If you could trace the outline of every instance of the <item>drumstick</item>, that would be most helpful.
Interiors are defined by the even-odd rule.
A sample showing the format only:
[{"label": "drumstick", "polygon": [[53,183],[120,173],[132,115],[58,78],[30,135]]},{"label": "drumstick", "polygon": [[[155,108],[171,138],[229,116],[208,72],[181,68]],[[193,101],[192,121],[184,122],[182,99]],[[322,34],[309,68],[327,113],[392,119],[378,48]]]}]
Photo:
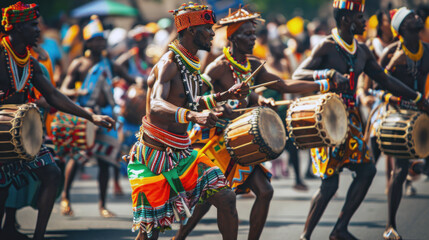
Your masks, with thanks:
[{"label": "drumstick", "polygon": [[219,139],[219,135],[216,135],[212,137],[209,141],[209,143],[208,141],[202,149],[201,148],[197,155],[197,160],[201,155],[202,154],[210,147]]},{"label": "drumstick", "polygon": [[256,107],[243,108],[237,109],[233,109],[232,112],[241,112],[249,110],[252,110],[257,108],[260,106],[254,106]]},{"label": "drumstick", "polygon": [[252,75],[248,77],[244,82],[247,84],[254,76],[254,75],[260,71],[265,64],[267,62],[265,61],[251,74]]},{"label": "drumstick", "polygon": [[283,81],[279,79],[277,80],[276,80],[260,84],[249,87],[250,91],[251,90],[261,87],[274,84],[278,82]]},{"label": "drumstick", "polygon": [[276,101],[275,104],[275,106],[289,105],[293,103],[293,100],[279,100],[281,101]]}]

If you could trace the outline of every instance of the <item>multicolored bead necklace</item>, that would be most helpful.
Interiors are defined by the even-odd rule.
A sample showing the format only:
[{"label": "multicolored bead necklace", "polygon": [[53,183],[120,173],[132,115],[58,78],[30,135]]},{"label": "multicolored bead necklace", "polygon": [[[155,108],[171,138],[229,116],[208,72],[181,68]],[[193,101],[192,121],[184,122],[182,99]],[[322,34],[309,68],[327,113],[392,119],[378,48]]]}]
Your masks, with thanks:
[{"label": "multicolored bead necklace", "polygon": [[332,34],[333,38],[338,45],[345,51],[349,54],[353,55],[355,54],[357,50],[357,46],[356,39],[353,39],[352,44],[347,44],[341,37],[338,32],[338,30],[339,29],[335,28],[333,29],[332,30]]},{"label": "multicolored bead necklace", "polygon": [[346,59],[349,70],[350,80],[349,79],[350,90],[353,91],[355,87],[355,74],[354,70],[357,50],[357,44],[355,39],[352,40],[354,41],[350,45],[345,42],[338,33],[337,27],[332,30],[332,35],[335,42],[337,51],[341,53]]},{"label": "multicolored bead necklace", "polygon": [[[230,53],[230,48],[228,47],[229,48],[224,47],[223,52],[229,63],[229,66],[232,72],[235,82],[236,83],[240,83],[246,79],[252,74],[251,70],[251,66],[250,62],[248,58],[246,58],[246,66],[244,66],[236,61],[232,56]],[[253,77],[251,81],[250,80],[250,85],[252,86],[254,82],[254,81]]]},{"label": "multicolored bead necklace", "polygon": [[[7,37],[2,39],[1,45],[3,45],[6,62],[10,80],[13,87],[15,91],[8,90],[5,95],[5,96],[0,99],[1,103],[5,101],[16,93],[21,92],[27,92],[29,100],[33,99],[31,98],[29,89],[31,89],[30,82],[33,76],[33,63],[31,59],[29,54],[22,59],[18,57],[8,41]],[[19,77],[19,73],[18,66],[23,68],[21,77]],[[22,67],[16,60],[18,58],[20,63],[24,63]],[[24,61],[25,59],[27,59],[25,64]]]},{"label": "multicolored bead necklace", "polygon": [[[200,68],[199,59],[195,57],[192,59],[185,56],[188,54],[192,55],[186,49],[186,53],[182,52],[178,46],[174,42],[169,45],[169,49],[173,51],[175,54],[176,61],[179,66],[179,71],[180,71],[185,91],[185,95],[187,96],[188,100],[188,106],[192,111],[197,111],[199,104],[197,100],[198,93],[201,93],[203,83],[199,71]],[[194,65],[190,64],[190,62],[197,63]],[[198,67],[195,66],[198,65]]]},{"label": "multicolored bead necklace", "polygon": [[173,51],[175,54],[180,56],[181,60],[186,66],[186,67],[190,72],[195,73],[199,73],[200,67],[200,62],[198,58],[190,53],[189,53],[177,40],[172,42],[169,46],[169,50]]},{"label": "multicolored bead necklace", "polygon": [[418,80],[421,72],[420,70],[421,64],[421,60],[423,56],[424,50],[423,45],[421,40],[419,40],[419,48],[417,52],[413,53],[406,47],[402,36],[399,37],[401,44],[402,50],[403,50],[407,57],[407,69],[409,73],[413,76],[414,80],[414,90],[418,91]]}]

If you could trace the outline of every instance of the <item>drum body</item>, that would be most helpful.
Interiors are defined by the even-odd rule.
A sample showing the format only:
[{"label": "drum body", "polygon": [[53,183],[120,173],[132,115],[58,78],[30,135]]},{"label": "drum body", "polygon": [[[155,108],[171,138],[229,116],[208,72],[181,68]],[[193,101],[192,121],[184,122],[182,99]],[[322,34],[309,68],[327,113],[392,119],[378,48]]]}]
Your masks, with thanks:
[{"label": "drum body", "polygon": [[61,112],[57,112],[51,124],[51,126],[53,137],[53,142],[55,146],[56,151],[59,151],[60,149],[69,150],[73,149],[84,150],[88,150],[94,145],[95,141],[97,127],[91,122],[85,119],[72,115]]},{"label": "drum body", "polygon": [[383,116],[379,127],[377,130],[377,141],[381,151],[388,155],[398,158],[410,159],[425,158],[429,155],[429,116],[423,113],[410,110],[401,110],[389,109]]},{"label": "drum body", "polygon": [[233,120],[228,126],[225,131],[225,139],[227,148],[232,158],[234,158],[242,165],[254,165],[269,160],[277,158],[284,150],[286,139],[285,129],[281,120],[277,113],[271,109],[263,107],[259,107]]},{"label": "drum body", "polygon": [[293,139],[295,146],[302,149],[321,147],[331,147],[339,145],[344,142],[347,136],[348,128],[348,114],[342,99],[337,95],[333,93],[327,93],[322,95],[316,95],[297,99],[296,101],[292,103],[287,112],[286,120],[289,137]]},{"label": "drum body", "polygon": [[141,125],[143,116],[145,115],[146,111],[146,90],[142,89],[135,85],[131,85],[128,89],[125,96],[125,103],[122,108],[121,111],[121,115],[130,123],[137,125]]},{"label": "drum body", "polygon": [[0,105],[0,161],[19,160],[32,161],[39,152],[43,142],[43,125],[40,112],[34,103],[29,103],[27,104],[18,105],[12,104],[4,105]]}]

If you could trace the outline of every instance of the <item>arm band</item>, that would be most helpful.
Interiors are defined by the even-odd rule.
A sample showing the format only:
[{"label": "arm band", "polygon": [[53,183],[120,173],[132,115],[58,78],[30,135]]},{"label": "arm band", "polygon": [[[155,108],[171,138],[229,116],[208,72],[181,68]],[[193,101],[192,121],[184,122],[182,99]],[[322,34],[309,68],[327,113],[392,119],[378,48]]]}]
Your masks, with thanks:
[{"label": "arm band", "polygon": [[324,80],[320,80],[314,81],[319,84],[320,88],[320,92],[322,93],[325,93],[329,91],[330,89],[329,81],[325,79]]},{"label": "arm band", "polygon": [[188,123],[190,122],[186,119],[187,113],[190,111],[187,109],[179,107],[176,111],[175,116],[175,118],[176,122],[181,123]]},{"label": "arm band", "polygon": [[207,109],[212,109],[216,107],[217,105],[217,103],[215,99],[216,94],[209,94],[211,95],[206,95],[201,97]]},{"label": "arm band", "polygon": [[327,79],[328,77],[328,73],[330,69],[325,69],[323,70],[315,70],[313,73],[313,79],[316,80]]}]

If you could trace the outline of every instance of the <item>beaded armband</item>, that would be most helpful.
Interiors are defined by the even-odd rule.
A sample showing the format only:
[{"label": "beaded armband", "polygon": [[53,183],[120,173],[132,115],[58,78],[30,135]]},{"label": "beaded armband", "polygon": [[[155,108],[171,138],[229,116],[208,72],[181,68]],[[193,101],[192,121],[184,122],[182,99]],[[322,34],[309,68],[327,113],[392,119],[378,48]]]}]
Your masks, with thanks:
[{"label": "beaded armband", "polygon": [[181,123],[189,123],[189,122],[186,118],[186,116],[189,111],[188,109],[182,108],[180,107],[176,110],[175,117],[176,122]]},{"label": "beaded armband", "polygon": [[210,95],[206,95],[201,97],[207,109],[212,109],[216,107],[217,105],[216,98],[217,94],[212,94]]},{"label": "beaded armband", "polygon": [[313,73],[313,78],[314,80],[318,80],[327,79],[328,77],[328,73],[330,69],[326,69],[322,70],[315,70]]},{"label": "beaded armband", "polygon": [[320,92],[322,93],[325,93],[329,91],[330,89],[330,87],[329,80],[325,79],[324,80],[320,80],[314,81],[319,84],[320,88]]},{"label": "beaded armband", "polygon": [[416,99],[412,100],[413,102],[417,104],[418,103],[422,100],[422,94],[419,92],[417,92],[417,96]]}]

